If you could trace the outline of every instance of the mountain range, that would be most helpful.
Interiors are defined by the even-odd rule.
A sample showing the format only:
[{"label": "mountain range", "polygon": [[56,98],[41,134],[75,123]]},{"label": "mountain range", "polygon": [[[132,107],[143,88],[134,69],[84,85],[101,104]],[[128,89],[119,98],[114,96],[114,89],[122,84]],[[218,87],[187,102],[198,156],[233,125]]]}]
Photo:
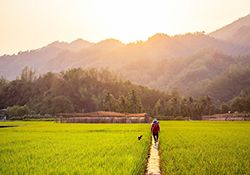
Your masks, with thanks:
[{"label": "mountain range", "polygon": [[80,39],[78,39],[70,43],[56,41],[44,47],[38,49],[22,52],[12,55],[4,55],[0,57],[0,75],[10,80],[14,79],[21,73],[22,69],[27,66],[35,70],[39,74],[43,74],[47,72],[58,72],[73,68],[81,67],[86,68],[107,68],[136,83],[165,91],[176,89],[180,90],[183,94],[196,96],[203,95],[209,95],[220,101],[227,101],[239,94],[241,90],[250,88],[250,15],[248,15],[207,35],[203,32],[189,33],[181,35],[169,36],[160,32],[150,37],[145,41],[138,41],[133,43],[125,44],[115,39],[107,39],[97,43],[90,42]]}]

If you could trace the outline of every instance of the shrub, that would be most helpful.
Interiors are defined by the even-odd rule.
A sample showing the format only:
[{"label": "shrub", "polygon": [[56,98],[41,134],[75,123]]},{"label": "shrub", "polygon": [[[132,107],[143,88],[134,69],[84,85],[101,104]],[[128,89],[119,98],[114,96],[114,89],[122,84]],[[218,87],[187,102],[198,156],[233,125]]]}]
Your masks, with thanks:
[{"label": "shrub", "polygon": [[26,105],[22,106],[16,105],[12,106],[7,108],[7,113],[10,118],[13,117],[19,117],[29,114],[30,110],[28,106]]}]

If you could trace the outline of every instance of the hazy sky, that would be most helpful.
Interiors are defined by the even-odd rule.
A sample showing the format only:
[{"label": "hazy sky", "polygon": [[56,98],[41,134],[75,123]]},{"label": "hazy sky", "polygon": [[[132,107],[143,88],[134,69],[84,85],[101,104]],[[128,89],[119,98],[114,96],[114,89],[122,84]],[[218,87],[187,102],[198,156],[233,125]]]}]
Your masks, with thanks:
[{"label": "hazy sky", "polygon": [[137,40],[144,40],[156,33],[165,33],[171,35],[178,34],[182,34],[187,32],[204,31],[208,33],[250,13],[250,0],[0,0],[0,55],[5,54],[15,53],[21,50],[25,50],[36,49],[56,40],[69,42],[78,38],[96,42],[108,38],[115,38],[120,40],[125,43]]}]

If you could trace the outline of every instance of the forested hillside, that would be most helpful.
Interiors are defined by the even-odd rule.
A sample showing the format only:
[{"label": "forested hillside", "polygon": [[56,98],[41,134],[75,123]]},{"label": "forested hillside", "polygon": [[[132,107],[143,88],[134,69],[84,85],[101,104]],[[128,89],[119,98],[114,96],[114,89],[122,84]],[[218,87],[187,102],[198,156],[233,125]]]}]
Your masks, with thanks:
[{"label": "forested hillside", "polygon": [[[181,35],[171,36],[160,33],[154,35],[150,37],[145,41],[139,41],[132,43],[126,44],[114,39],[108,39],[97,43],[93,43],[79,39],[69,43],[56,41],[42,48],[29,51],[21,52],[16,55],[4,55],[0,57],[0,75],[9,80],[14,80],[12,83],[20,84],[19,80],[15,80],[24,68],[29,67],[36,72],[36,76],[43,75],[37,80],[35,84],[41,81],[50,75],[46,72],[53,72],[52,77],[64,77],[59,72],[75,68],[90,69],[88,68],[100,69],[107,68],[116,74],[122,75],[123,79],[129,80],[134,83],[163,91],[167,93],[174,90],[179,91],[182,95],[195,97],[208,96],[218,105],[225,103],[240,95],[241,91],[247,91],[250,87],[249,73],[250,65],[250,46],[246,43],[249,39],[249,31],[244,29],[249,28],[250,24],[250,14],[218,30],[207,35],[203,32],[189,33]],[[104,95],[99,93],[96,98],[88,98],[92,107],[83,107],[85,110],[96,109],[102,106],[100,100]],[[121,97],[114,92],[115,93],[111,93],[117,98]],[[12,99],[7,99],[6,104],[15,104],[7,101]],[[41,102],[40,96],[35,98]],[[76,105],[74,109],[80,110]],[[149,109],[147,105],[143,108]]]},{"label": "forested hillside", "polygon": [[[0,85],[0,108],[6,108],[11,116],[22,116],[26,114],[38,114],[42,115],[47,114],[54,115],[61,112],[76,112],[107,111],[111,111],[135,113],[146,112],[156,116],[180,116],[189,117],[194,119],[198,119],[203,115],[224,112],[232,108],[239,111],[250,111],[248,104],[250,103],[250,91],[242,91],[240,97],[235,99],[232,103],[224,104],[222,109],[220,105],[215,106],[213,100],[208,96],[202,96],[198,98],[181,96],[177,91],[166,93],[135,84],[122,79],[106,69],[99,70],[93,69],[82,70],[84,69],[73,69],[59,73],[48,73],[40,77],[36,77],[33,71],[29,68],[25,68],[20,76],[16,80],[10,81],[1,78]],[[242,106],[237,106],[239,101]]]}]

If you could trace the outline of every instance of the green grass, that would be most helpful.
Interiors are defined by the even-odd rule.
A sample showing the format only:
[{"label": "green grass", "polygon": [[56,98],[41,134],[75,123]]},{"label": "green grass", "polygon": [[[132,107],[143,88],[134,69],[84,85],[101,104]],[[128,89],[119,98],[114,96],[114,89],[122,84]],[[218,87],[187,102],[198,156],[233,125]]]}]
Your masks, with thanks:
[{"label": "green grass", "polygon": [[[7,125],[15,125],[18,127],[0,128],[0,174],[8,175],[9,174],[66,174],[114,174],[119,175],[143,174],[145,168],[147,155],[150,144],[149,124],[63,124],[51,122],[19,122],[0,122],[0,126]],[[250,174],[250,122],[218,122],[190,121],[161,121],[160,144],[160,149],[161,169],[164,174],[195,174],[199,175],[208,174]],[[138,142],[137,138],[140,134],[144,135],[142,140]]]},{"label": "green grass", "polygon": [[208,174],[214,175],[217,174],[235,174],[239,175],[246,174],[250,174],[250,122],[221,122],[183,121],[179,122],[171,121],[165,122],[160,122],[161,127],[160,140],[160,147],[161,169],[164,174],[195,174],[199,175]]},{"label": "green grass", "polygon": [[[0,122],[0,125],[19,125],[18,127],[0,128],[0,174],[8,175],[9,174],[69,174],[92,174],[96,175],[111,174],[120,175],[143,174],[145,167],[147,155],[150,143],[149,134],[149,124],[63,124],[51,122]],[[142,140],[138,142],[137,138],[140,134],[144,135]]]}]

